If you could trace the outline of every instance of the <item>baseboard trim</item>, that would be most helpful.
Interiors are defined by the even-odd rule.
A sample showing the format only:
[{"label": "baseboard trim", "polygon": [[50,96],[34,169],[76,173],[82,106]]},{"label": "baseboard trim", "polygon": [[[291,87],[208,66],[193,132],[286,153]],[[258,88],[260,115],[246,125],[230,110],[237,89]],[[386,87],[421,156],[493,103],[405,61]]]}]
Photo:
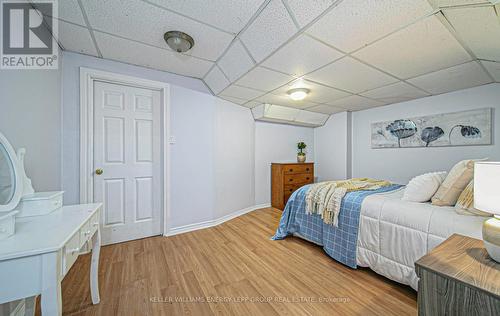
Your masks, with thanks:
[{"label": "baseboard trim", "polygon": [[170,228],[164,236],[171,236],[175,235],[189,232],[202,229],[213,227],[221,224],[237,217],[256,210],[258,209],[270,207],[271,206],[269,203],[257,205],[240,210],[236,211],[214,220],[205,221],[181,226],[172,228]]}]

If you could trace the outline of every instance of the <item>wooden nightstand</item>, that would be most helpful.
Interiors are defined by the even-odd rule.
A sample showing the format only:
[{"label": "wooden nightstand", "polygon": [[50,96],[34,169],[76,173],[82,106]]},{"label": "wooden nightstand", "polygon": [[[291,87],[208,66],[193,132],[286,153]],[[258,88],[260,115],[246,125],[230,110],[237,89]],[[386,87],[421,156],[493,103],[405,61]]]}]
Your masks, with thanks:
[{"label": "wooden nightstand", "polygon": [[415,263],[416,272],[420,279],[418,289],[418,315],[465,315],[469,316],[476,315],[500,315],[500,264],[492,260],[488,255],[481,240],[455,234]]}]

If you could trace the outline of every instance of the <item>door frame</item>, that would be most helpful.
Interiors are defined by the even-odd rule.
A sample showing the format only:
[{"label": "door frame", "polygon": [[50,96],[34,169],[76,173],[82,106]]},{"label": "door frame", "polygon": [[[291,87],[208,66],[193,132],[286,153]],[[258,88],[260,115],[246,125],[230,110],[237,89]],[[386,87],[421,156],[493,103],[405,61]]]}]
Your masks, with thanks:
[{"label": "door frame", "polygon": [[170,149],[168,145],[168,140],[170,136],[170,85],[166,83],[125,75],[88,68],[84,67],[80,67],[80,166],[80,203],[84,204],[89,203],[94,203],[93,190],[94,164],[93,166],[94,144],[94,82],[98,81],[154,90],[160,92],[161,110],[162,114],[160,131],[161,135],[160,147],[161,155],[161,173],[162,193],[161,202],[162,208],[160,222],[161,220],[162,235],[166,235],[167,231],[167,224],[170,213]]}]

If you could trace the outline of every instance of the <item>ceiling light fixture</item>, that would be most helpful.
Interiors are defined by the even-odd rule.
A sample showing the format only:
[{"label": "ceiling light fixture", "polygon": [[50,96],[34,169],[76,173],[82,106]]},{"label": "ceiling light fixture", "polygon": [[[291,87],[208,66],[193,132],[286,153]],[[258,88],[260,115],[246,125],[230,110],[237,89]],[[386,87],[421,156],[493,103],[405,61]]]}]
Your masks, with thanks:
[{"label": "ceiling light fixture", "polygon": [[311,90],[304,88],[294,88],[296,89],[291,89],[287,91],[287,93],[291,99],[295,101],[299,101],[305,99]]},{"label": "ceiling light fixture", "polygon": [[164,39],[170,48],[179,53],[184,53],[190,50],[194,45],[194,39],[189,35],[183,32],[179,31],[169,31],[164,34]]}]

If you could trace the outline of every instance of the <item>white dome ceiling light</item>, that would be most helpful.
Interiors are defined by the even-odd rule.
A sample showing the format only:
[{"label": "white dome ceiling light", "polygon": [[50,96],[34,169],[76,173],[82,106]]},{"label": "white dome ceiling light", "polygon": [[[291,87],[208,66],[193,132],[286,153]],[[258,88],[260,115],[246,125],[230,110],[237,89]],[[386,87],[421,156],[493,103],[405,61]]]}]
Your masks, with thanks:
[{"label": "white dome ceiling light", "polygon": [[170,48],[179,53],[184,53],[190,50],[194,45],[194,39],[189,35],[183,32],[179,31],[169,31],[164,34],[164,39]]},{"label": "white dome ceiling light", "polygon": [[295,88],[287,91],[287,93],[291,99],[295,101],[299,101],[304,99],[306,98],[310,91],[309,89],[305,88]]}]

